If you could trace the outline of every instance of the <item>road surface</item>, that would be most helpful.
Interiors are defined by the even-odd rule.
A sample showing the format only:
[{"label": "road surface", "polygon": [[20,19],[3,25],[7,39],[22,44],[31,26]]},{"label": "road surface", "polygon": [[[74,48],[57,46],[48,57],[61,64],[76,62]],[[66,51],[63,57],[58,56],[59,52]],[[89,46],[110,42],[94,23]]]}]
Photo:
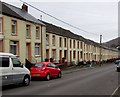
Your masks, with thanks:
[{"label": "road surface", "polygon": [[23,86],[11,86],[3,88],[2,95],[112,95],[115,90],[118,86],[118,74],[115,69],[115,64],[108,64],[100,67],[90,68],[83,68],[79,70],[69,73],[64,73],[62,77],[63,78],[57,79],[53,79],[49,81],[39,80],[35,80],[31,81],[31,82],[30,86],[25,87]]}]

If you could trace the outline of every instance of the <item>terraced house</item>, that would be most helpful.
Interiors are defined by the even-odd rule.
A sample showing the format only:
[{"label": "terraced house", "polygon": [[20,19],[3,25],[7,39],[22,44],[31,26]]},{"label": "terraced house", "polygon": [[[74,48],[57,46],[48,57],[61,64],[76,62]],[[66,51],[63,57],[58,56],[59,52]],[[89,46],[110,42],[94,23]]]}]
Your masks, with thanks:
[{"label": "terraced house", "polygon": [[46,29],[45,24],[44,24],[28,13],[28,6],[27,6],[23,4],[22,8],[18,8],[16,7],[3,2],[0,2],[1,10],[2,13],[0,19],[0,52],[10,52],[14,54],[19,56],[21,58],[22,62],[25,62],[25,59],[27,59],[32,62],[39,61],[43,60],[45,57],[45,45],[44,40],[45,42],[44,38],[41,37],[45,37],[46,33]]},{"label": "terraced house", "polygon": [[64,58],[68,61],[66,62],[71,62],[75,61],[77,62],[85,60],[86,61],[90,61],[94,60],[95,61],[99,61],[100,59],[100,47],[101,47],[101,58],[102,60],[106,60],[119,57],[118,56],[118,51],[104,46],[100,46],[99,43],[86,39],[83,37],[75,34],[70,31],[54,25],[46,22],[42,22],[34,17],[28,13],[28,8],[27,6],[23,4],[22,8],[18,8],[16,7],[3,2],[0,2],[1,12],[2,13],[0,17],[0,52],[10,52],[20,57],[23,63],[25,62],[25,59],[27,59],[31,62],[37,62],[44,61],[46,57],[47,58],[54,58],[57,62],[61,62],[63,57]]},{"label": "terraced house", "polygon": [[[100,47],[99,43],[97,43],[93,41],[86,39],[83,37],[75,34],[70,31],[54,25],[46,22],[42,22],[45,24],[46,24],[46,58],[54,58],[57,62],[61,62],[62,58],[63,58],[67,59],[68,63],[75,61],[78,63],[78,62],[86,60],[84,61],[90,61],[94,60],[95,61],[99,61],[100,59]],[[105,61],[109,59],[116,58],[118,57],[118,51],[114,49],[109,48],[105,46],[102,46],[101,49],[101,60],[103,60]]]}]

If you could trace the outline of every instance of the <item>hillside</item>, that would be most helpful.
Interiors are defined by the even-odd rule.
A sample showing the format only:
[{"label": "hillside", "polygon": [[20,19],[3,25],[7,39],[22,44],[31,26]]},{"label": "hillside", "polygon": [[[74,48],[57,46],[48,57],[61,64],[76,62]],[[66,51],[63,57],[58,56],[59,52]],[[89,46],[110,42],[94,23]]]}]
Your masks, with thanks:
[{"label": "hillside", "polygon": [[119,46],[120,46],[120,37],[113,39],[105,43],[103,43],[104,45],[115,48]]}]

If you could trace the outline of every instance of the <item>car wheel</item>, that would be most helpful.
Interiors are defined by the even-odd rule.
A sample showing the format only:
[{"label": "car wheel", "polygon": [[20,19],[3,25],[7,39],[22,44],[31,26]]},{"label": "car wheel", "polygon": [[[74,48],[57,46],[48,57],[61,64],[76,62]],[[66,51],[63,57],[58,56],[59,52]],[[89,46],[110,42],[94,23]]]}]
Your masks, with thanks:
[{"label": "car wheel", "polygon": [[46,80],[49,81],[50,79],[50,74],[47,74],[46,76]]},{"label": "car wheel", "polygon": [[62,77],[62,73],[60,72],[59,72],[57,77],[60,78]]},{"label": "car wheel", "polygon": [[29,76],[25,76],[23,80],[23,84],[24,86],[28,86],[30,84],[30,80]]}]

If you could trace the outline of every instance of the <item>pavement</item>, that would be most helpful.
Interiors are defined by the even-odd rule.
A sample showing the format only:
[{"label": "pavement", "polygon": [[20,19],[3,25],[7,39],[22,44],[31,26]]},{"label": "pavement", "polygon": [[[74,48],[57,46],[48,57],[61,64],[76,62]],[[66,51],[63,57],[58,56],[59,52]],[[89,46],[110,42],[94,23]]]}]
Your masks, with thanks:
[{"label": "pavement", "polygon": [[[72,66],[72,67],[67,67],[67,68],[62,70],[62,74],[68,74],[69,73],[75,72],[80,70],[91,69],[96,68],[91,66],[88,66],[86,67],[86,66],[81,67],[81,66]],[[97,67],[97,66],[96,67]]]},{"label": "pavement", "polygon": [[62,69],[62,74],[66,74],[74,72],[81,70],[92,69],[99,67],[102,67],[106,65],[113,64],[115,63],[106,63],[104,64],[100,65],[102,66],[96,65],[92,65],[94,66],[89,65],[83,66],[74,66],[68,67],[64,69]]}]

